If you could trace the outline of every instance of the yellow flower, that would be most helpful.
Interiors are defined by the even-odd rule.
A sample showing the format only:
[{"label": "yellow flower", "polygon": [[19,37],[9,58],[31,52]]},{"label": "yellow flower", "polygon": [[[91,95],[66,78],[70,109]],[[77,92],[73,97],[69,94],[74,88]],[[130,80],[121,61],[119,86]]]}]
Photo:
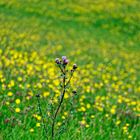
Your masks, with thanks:
[{"label": "yellow flower", "polygon": [[47,97],[51,94],[50,93],[46,91],[46,92],[43,93],[44,98],[45,97]]},{"label": "yellow flower", "polygon": [[86,111],[86,108],[85,107],[81,107],[81,111],[84,112]]},{"label": "yellow flower", "polygon": [[103,110],[103,108],[99,106],[98,105],[97,109],[102,112]]},{"label": "yellow flower", "polygon": [[57,126],[60,126],[61,124],[61,122],[59,122],[58,121]]},{"label": "yellow flower", "polygon": [[110,110],[111,114],[115,114],[116,112],[115,108],[113,108]]},{"label": "yellow flower", "polygon": [[37,120],[41,120],[41,116],[37,116],[37,118],[36,116]]},{"label": "yellow flower", "polygon": [[36,123],[36,127],[40,127],[41,126],[40,123]]},{"label": "yellow flower", "polygon": [[64,97],[66,99],[70,98],[68,97],[70,96],[66,93]]},{"label": "yellow flower", "polygon": [[34,132],[34,129],[32,128],[31,127],[30,132]]},{"label": "yellow flower", "polygon": [[67,117],[63,116],[62,115],[62,119],[65,119]]},{"label": "yellow flower", "polygon": [[6,104],[7,105],[11,104],[7,101]]},{"label": "yellow flower", "polygon": [[13,87],[15,84],[14,79],[13,81],[12,79],[8,85],[9,88]]},{"label": "yellow flower", "polygon": [[125,126],[124,125],[123,130],[127,130],[127,127]]},{"label": "yellow flower", "polygon": [[68,112],[64,112],[64,115],[67,116],[68,114]]},{"label": "yellow flower", "polygon": [[116,125],[119,125],[121,122],[119,119],[116,123]]},{"label": "yellow flower", "polygon": [[30,97],[28,96],[27,95],[26,100],[30,100]]},{"label": "yellow flower", "polygon": [[88,103],[86,106],[88,109],[92,106]]},{"label": "yellow flower", "polygon": [[131,105],[136,105],[137,104],[134,100],[133,102],[132,100]]},{"label": "yellow flower", "polygon": [[20,104],[20,99],[16,99],[15,103],[16,101],[16,104]]},{"label": "yellow flower", "polygon": [[126,123],[126,126],[129,126],[131,124]]},{"label": "yellow flower", "polygon": [[91,118],[95,118],[95,116],[93,115],[91,115]]},{"label": "yellow flower", "polygon": [[117,76],[114,76],[111,78],[115,81],[117,81],[118,80]]},{"label": "yellow flower", "polygon": [[89,126],[90,125],[86,124],[86,128],[89,128]]},{"label": "yellow flower", "polygon": [[128,131],[128,129],[124,127],[123,128],[123,133],[127,133]]},{"label": "yellow flower", "polygon": [[15,111],[15,112],[19,113],[20,112],[20,108],[16,108]]},{"label": "yellow flower", "polygon": [[86,121],[84,120],[82,120],[81,123],[82,125],[86,125]]},{"label": "yellow flower", "polygon": [[1,50],[3,49],[0,49],[0,53],[1,55],[3,51]]},{"label": "yellow flower", "polygon": [[6,95],[11,96],[14,94],[12,92],[7,92],[9,93]]},{"label": "yellow flower", "polygon": [[48,111],[47,114],[49,116],[52,114]]},{"label": "yellow flower", "polygon": [[20,83],[22,81],[22,77],[18,77],[17,81],[18,80]]},{"label": "yellow flower", "polygon": [[33,92],[29,91],[31,92],[28,92],[28,95],[33,96]]},{"label": "yellow flower", "polygon": [[106,116],[108,119],[109,115],[110,114],[105,114],[105,118]]}]

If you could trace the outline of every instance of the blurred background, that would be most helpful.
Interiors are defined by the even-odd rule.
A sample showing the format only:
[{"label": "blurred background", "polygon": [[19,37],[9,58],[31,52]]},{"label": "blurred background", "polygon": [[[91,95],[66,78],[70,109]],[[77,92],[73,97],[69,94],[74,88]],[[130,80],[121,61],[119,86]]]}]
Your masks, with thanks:
[{"label": "blurred background", "polygon": [[[114,0],[108,1],[110,0],[78,0],[80,1],[72,0],[67,1],[63,0],[58,1],[56,0],[49,1],[43,0],[24,0],[20,1],[16,0],[0,0],[0,44],[3,49],[8,47],[19,50],[36,50],[39,52],[43,52],[48,55],[51,50],[51,55],[60,55],[64,52],[71,56],[72,54],[76,57],[82,53],[84,61],[93,60],[93,57],[100,60],[107,52],[110,56],[115,50],[120,51],[124,51],[128,53],[138,53],[140,44],[139,40],[140,34],[139,30],[140,28],[139,22],[140,18],[140,5],[138,0],[130,1],[132,0],[118,0],[117,2]],[[88,58],[87,57],[86,53],[89,53]]]}]

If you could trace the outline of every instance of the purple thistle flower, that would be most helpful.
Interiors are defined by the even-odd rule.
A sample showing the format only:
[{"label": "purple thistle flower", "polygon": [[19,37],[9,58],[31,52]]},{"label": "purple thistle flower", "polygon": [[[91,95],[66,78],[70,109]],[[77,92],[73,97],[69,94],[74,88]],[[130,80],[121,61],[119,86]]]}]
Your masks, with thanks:
[{"label": "purple thistle flower", "polygon": [[68,64],[69,61],[66,56],[62,56],[62,60],[64,65]]},{"label": "purple thistle flower", "polygon": [[62,59],[63,61],[67,59],[67,57],[66,56],[62,56]]}]

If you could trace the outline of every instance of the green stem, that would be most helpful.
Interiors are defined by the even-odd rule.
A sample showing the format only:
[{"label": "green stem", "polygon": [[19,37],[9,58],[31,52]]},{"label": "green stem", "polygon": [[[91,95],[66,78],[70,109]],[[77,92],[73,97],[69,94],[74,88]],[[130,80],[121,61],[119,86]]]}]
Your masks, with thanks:
[{"label": "green stem", "polygon": [[58,114],[58,113],[63,101],[66,89],[65,91],[66,84],[65,86],[66,76],[65,71],[62,72],[64,72],[63,83],[63,91],[61,95],[62,95],[60,99],[59,105],[58,106],[56,110],[53,118],[52,129],[52,140],[54,139],[54,130],[56,118]]}]

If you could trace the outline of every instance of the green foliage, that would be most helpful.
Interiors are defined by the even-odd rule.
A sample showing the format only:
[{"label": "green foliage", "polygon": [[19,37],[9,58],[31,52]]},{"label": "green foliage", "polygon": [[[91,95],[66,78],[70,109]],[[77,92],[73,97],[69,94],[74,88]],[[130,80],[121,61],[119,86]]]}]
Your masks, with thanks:
[{"label": "green foliage", "polygon": [[[51,110],[50,101],[57,105],[59,96],[60,82],[57,77],[58,72],[53,62],[54,58],[66,55],[73,62],[77,62],[78,68],[77,74],[75,73],[74,78],[71,83],[70,89],[64,98],[64,104],[57,119],[56,129],[61,128],[57,139],[62,140],[72,139],[77,140],[88,140],[92,139],[101,140],[109,140],[107,139],[120,140],[131,139],[135,140],[139,139],[140,123],[139,124],[140,110],[140,56],[139,58],[140,50],[139,32],[140,28],[140,13],[139,15],[140,4],[139,0],[117,0],[100,0],[96,1],[92,0],[62,0],[58,1],[54,0],[1,0],[0,3],[0,125],[0,139],[9,140],[45,140],[45,135],[42,126],[42,119],[37,111],[36,94],[41,94],[41,105],[44,113],[46,111],[46,123],[50,123]],[[77,89],[77,94],[73,97],[71,90],[71,86]],[[53,96],[56,98],[52,101]],[[67,120],[66,124],[63,123]]]}]

